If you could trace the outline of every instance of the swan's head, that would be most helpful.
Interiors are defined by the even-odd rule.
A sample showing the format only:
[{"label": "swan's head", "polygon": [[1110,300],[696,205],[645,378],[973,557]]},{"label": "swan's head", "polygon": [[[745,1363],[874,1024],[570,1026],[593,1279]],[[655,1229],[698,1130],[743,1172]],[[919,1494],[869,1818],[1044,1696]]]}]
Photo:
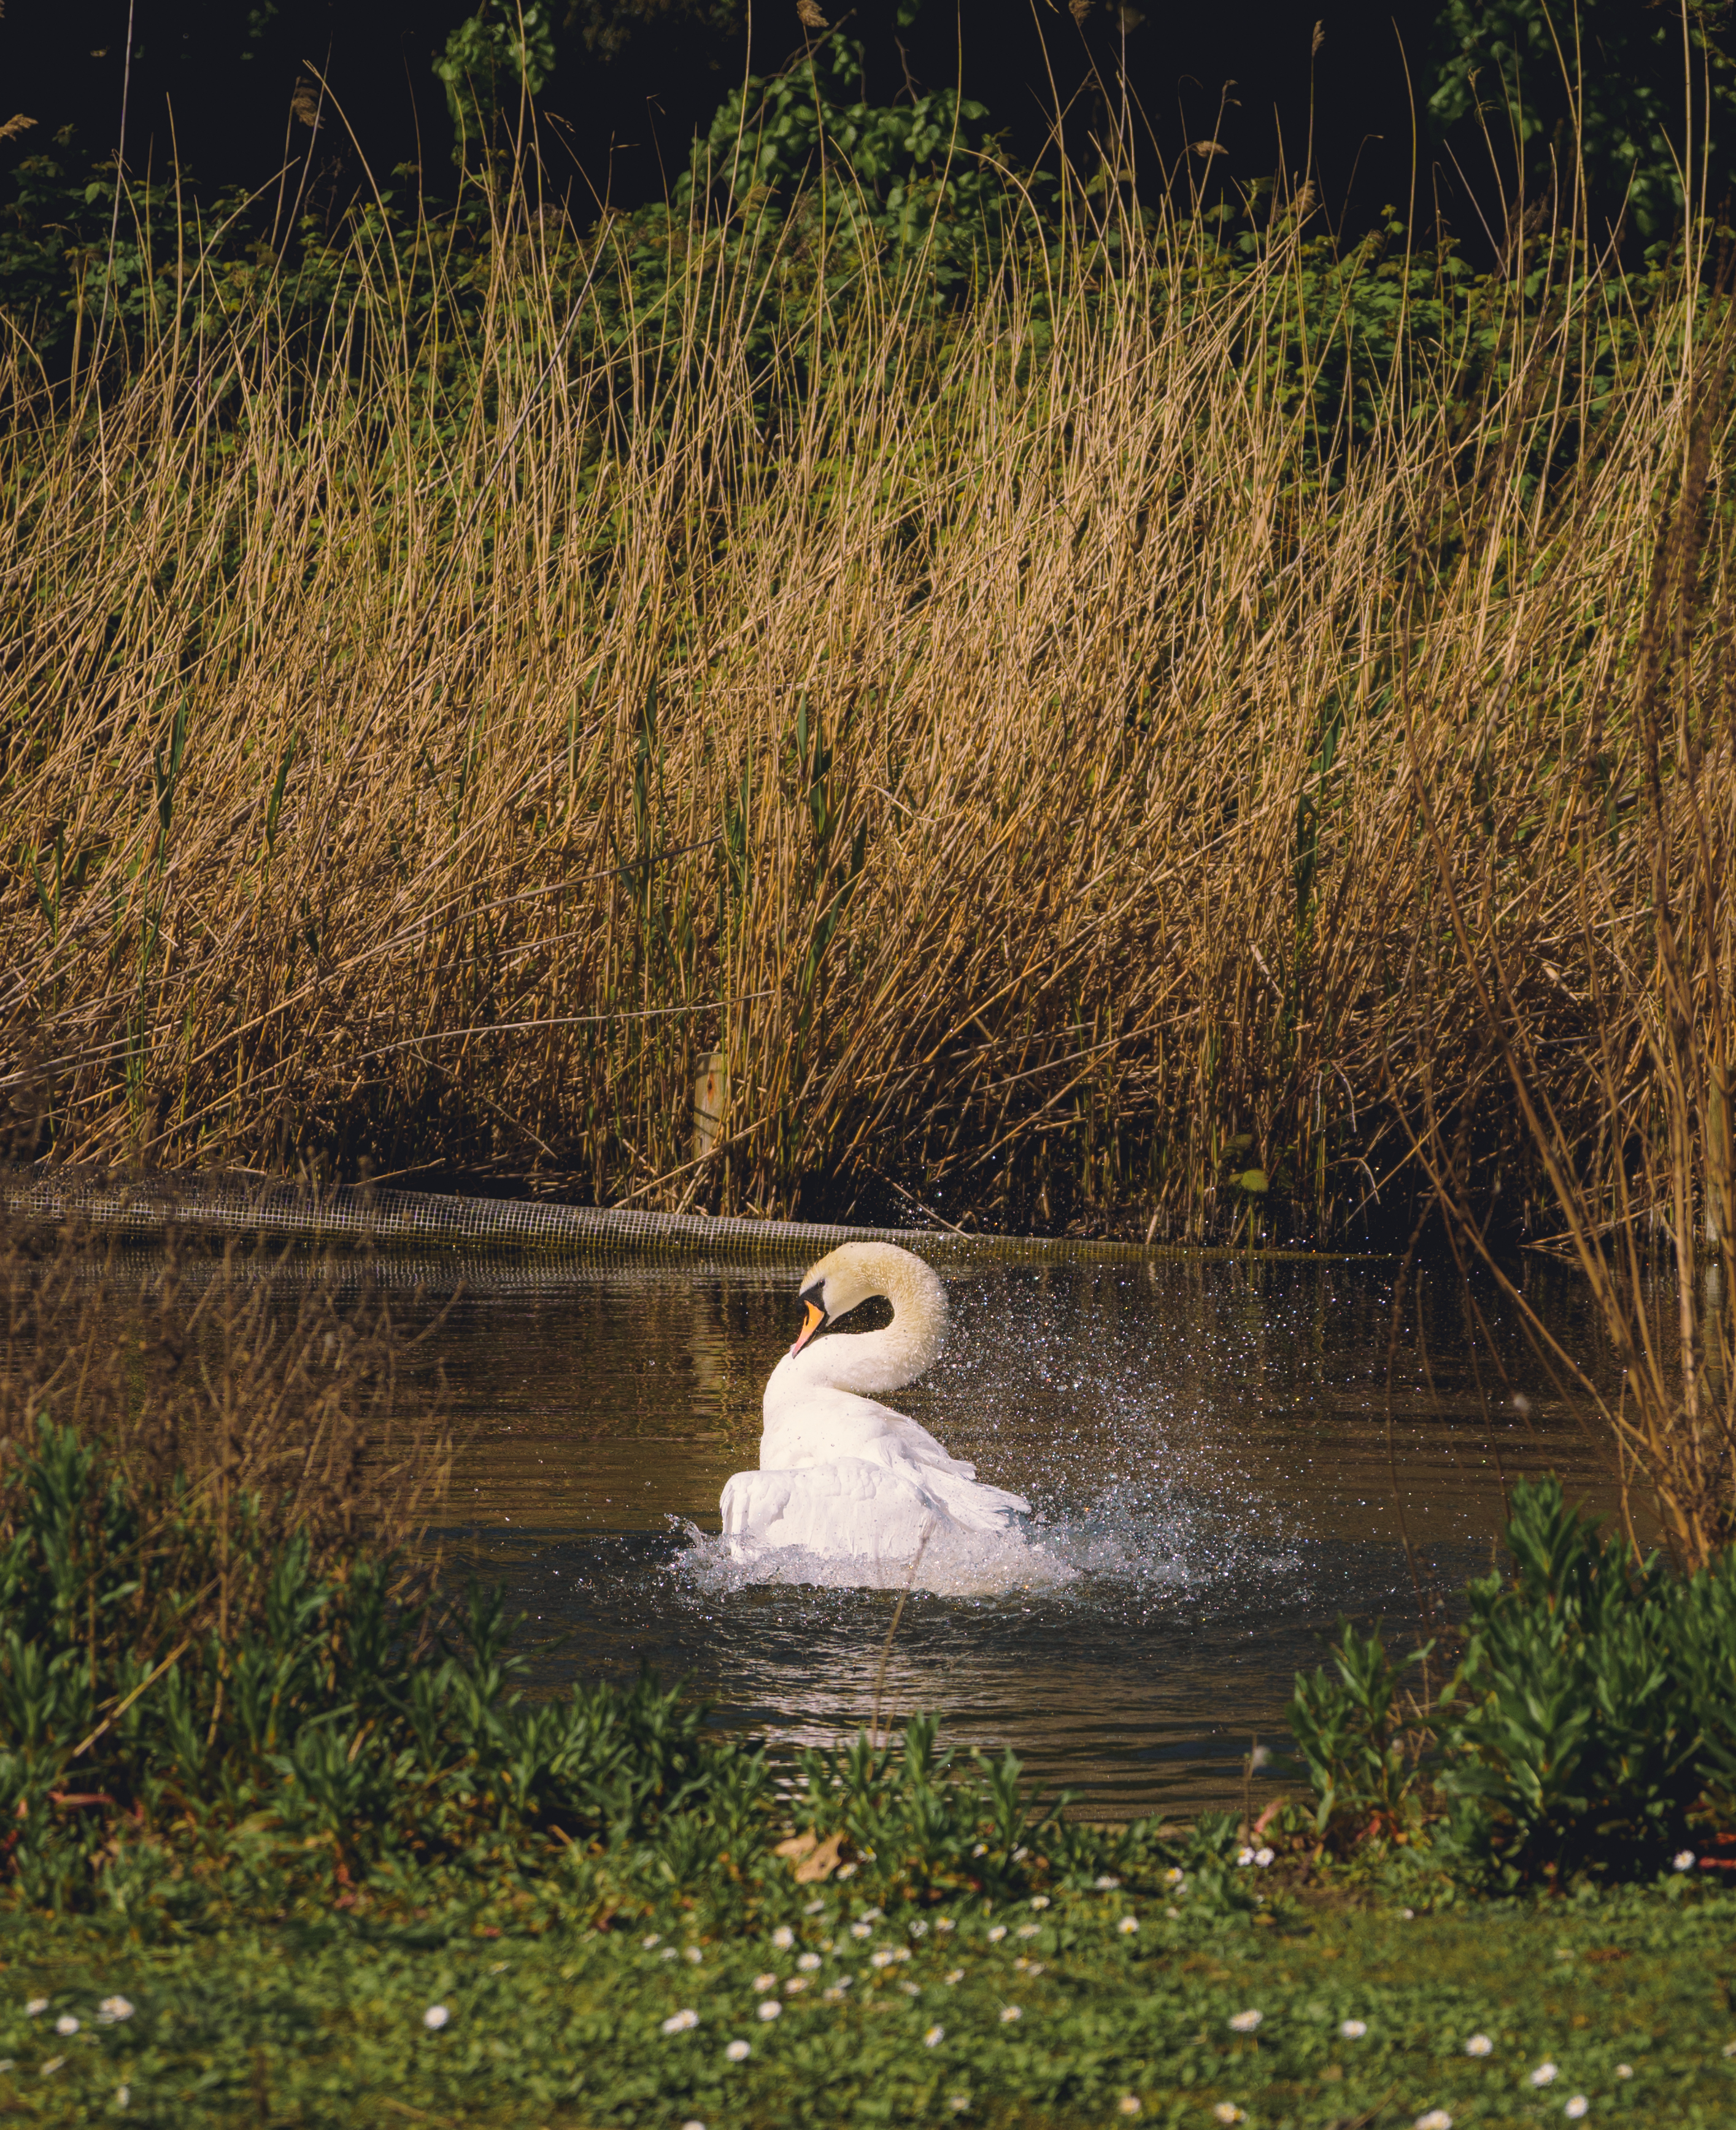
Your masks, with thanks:
[{"label": "swan's head", "polygon": [[893,1303],[894,1320],[914,1318],[937,1349],[947,1328],[947,1313],[944,1286],[933,1269],[916,1255],[893,1244],[848,1241],[815,1263],[804,1278],[799,1292],[805,1313],[802,1328],[790,1354],[798,1356],[818,1333],[872,1297],[885,1296]]}]

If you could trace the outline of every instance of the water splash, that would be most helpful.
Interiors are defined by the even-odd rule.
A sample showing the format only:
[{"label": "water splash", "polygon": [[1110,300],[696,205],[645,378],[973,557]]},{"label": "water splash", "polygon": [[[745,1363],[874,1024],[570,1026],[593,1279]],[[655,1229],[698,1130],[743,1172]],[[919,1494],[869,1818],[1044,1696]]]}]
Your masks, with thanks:
[{"label": "water splash", "polygon": [[1199,1596],[1212,1588],[1296,1572],[1302,1555],[1281,1534],[1241,1538],[1226,1526],[1222,1503],[1175,1497],[1154,1504],[1113,1494],[1083,1515],[1024,1520],[1002,1533],[945,1532],[931,1539],[913,1578],[909,1559],[824,1556],[804,1549],[708,1534],[689,1521],[670,1521],[688,1544],[666,1569],[699,1594],[714,1598],[766,1585],[848,1591],[913,1588],[929,1595],[975,1598],[1043,1594],[1089,1606],[1137,1593]]},{"label": "water splash", "polygon": [[748,1538],[709,1535],[689,1522],[683,1527],[691,1543],[670,1568],[708,1596],[725,1594],[766,1584],[839,1589],[899,1589],[907,1587],[937,1596],[985,1597],[1055,1588],[1075,1580],[1080,1572],[1043,1536],[1017,1530],[991,1533],[958,1531],[937,1534],[928,1542],[913,1578],[910,1559],[824,1556],[800,1546],[775,1546]]}]

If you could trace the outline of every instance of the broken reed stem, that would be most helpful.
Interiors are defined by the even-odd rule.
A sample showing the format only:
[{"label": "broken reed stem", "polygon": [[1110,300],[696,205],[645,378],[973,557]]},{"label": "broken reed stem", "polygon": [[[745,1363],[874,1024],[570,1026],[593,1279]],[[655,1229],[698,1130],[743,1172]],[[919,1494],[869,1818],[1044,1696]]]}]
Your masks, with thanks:
[{"label": "broken reed stem", "polygon": [[882,1649],[875,1678],[871,1708],[870,1734],[870,1744],[877,1747],[880,1741],[880,1712],[883,1692],[892,1647],[905,1605],[935,1527],[932,1518],[926,1520],[915,1551],[894,1610]]}]

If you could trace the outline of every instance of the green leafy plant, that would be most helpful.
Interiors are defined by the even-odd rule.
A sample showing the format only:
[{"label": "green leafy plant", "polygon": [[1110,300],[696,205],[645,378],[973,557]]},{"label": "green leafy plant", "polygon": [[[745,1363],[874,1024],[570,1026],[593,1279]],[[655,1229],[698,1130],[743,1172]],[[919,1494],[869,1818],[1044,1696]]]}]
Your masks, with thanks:
[{"label": "green leafy plant", "polygon": [[443,85],[455,135],[452,156],[460,164],[495,146],[503,127],[512,124],[521,95],[536,96],[555,69],[556,52],[551,15],[544,0],[484,0],[478,11],[451,31],[432,65]]},{"label": "green leafy plant", "polygon": [[1341,1617],[1339,1639],[1333,1649],[1333,1671],[1298,1675],[1289,1713],[1291,1734],[1315,1793],[1311,1829],[1319,1841],[1339,1851],[1366,1838],[1405,1838],[1415,1832],[1423,1817],[1417,1709],[1401,1707],[1404,1674],[1424,1662],[1433,1643],[1395,1663],[1379,1626],[1367,1636],[1359,1636],[1352,1621]]},{"label": "green leafy plant", "polygon": [[1012,174],[980,128],[987,107],[948,88],[916,96],[906,103],[870,104],[863,93],[864,46],[833,33],[775,76],[751,78],[721,105],[677,189],[678,204],[687,208],[708,189],[762,217],[770,200],[784,212],[799,199],[805,220],[819,215],[848,243],[888,246],[894,253],[923,246],[938,288],[961,288],[1013,240],[1025,204],[1049,193],[1046,180]]},{"label": "green leafy plant", "polygon": [[1697,1831],[1736,1824],[1736,1552],[1728,1550],[1691,1578],[1604,1537],[1600,1526],[1567,1507],[1556,1478],[1515,1485],[1506,1535],[1515,1571],[1471,1583],[1467,1650],[1439,1703],[1401,1707],[1401,1675],[1426,1650],[1395,1664],[1379,1627],[1366,1637],[1343,1621],[1333,1669],[1298,1677],[1290,1723],[1314,1793],[1308,1827],[1319,1844],[1342,1857],[1371,1839],[1428,1842],[1440,1863],[1468,1879],[1508,1887],[1592,1877],[1650,1877],[1695,1850]]},{"label": "green leafy plant", "polygon": [[[1538,142],[1538,163],[1571,173],[1576,150],[1596,212],[1610,221],[1625,221],[1648,242],[1667,239],[1684,213],[1683,170],[1694,188],[1697,211],[1719,207],[1736,172],[1736,70],[1724,44],[1730,11],[1718,0],[1694,0],[1682,11],[1639,7],[1619,0],[1448,0],[1435,20],[1437,83],[1427,107],[1438,128],[1479,113],[1498,139],[1511,131],[1520,145]],[[1683,45],[1687,40],[1695,112],[1695,137],[1690,141]]]},{"label": "green leafy plant", "polygon": [[1507,1539],[1517,1569],[1510,1582],[1495,1575],[1471,1585],[1470,1645],[1440,1709],[1441,1789],[1454,1805],[1453,1838],[1472,1860],[1506,1879],[1656,1872],[1692,1845],[1691,1816],[1730,1793],[1736,1769],[1736,1552],[1728,1551],[1690,1578],[1655,1558],[1643,1561],[1565,1504],[1558,1481],[1516,1486]]}]

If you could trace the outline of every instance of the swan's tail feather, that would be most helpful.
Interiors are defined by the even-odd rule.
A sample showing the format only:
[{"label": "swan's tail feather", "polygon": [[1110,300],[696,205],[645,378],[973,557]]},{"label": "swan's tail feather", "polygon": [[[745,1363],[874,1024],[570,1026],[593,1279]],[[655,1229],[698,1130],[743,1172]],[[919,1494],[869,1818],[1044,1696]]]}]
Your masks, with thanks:
[{"label": "swan's tail feather", "polygon": [[924,1471],[923,1481],[926,1490],[942,1503],[951,1521],[966,1528],[985,1531],[1005,1529],[1017,1516],[1030,1514],[1029,1502],[1015,1493],[950,1473]]}]

